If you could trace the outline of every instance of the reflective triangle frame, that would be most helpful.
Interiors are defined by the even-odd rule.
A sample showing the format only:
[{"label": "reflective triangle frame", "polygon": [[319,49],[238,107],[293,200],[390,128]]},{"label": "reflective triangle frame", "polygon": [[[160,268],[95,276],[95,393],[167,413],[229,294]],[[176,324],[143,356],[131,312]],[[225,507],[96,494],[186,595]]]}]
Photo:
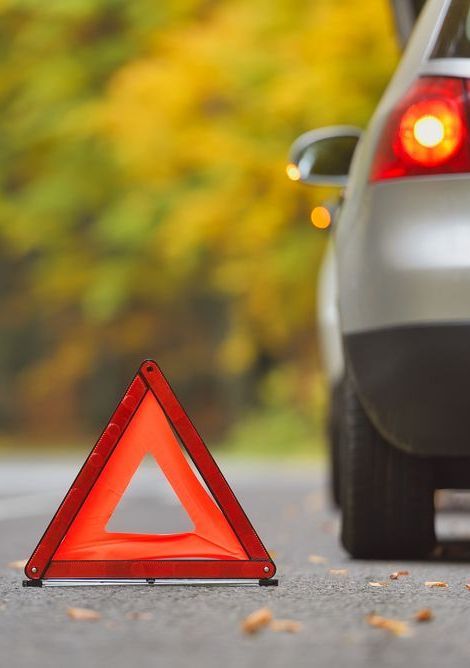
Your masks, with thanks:
[{"label": "reflective triangle frame", "polygon": [[[24,582],[24,586],[41,586],[49,584],[118,584],[122,583],[175,584],[182,582],[193,584],[201,582],[231,584],[254,583],[262,585],[277,584],[273,577],[276,571],[275,565],[201,437],[175,395],[170,385],[155,361],[146,359],[142,364],[97,442],[82,467],[26,565],[25,574],[29,579]],[[72,526],[145,398],[149,392],[154,397],[193,463],[241,547],[242,557],[232,558],[189,558],[173,556],[173,558],[67,559],[54,558]]]}]

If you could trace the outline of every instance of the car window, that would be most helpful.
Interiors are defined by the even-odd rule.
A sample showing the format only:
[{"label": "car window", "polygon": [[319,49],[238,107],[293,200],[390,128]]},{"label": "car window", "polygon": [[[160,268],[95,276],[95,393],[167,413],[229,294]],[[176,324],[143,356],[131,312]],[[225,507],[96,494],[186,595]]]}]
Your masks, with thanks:
[{"label": "car window", "polygon": [[450,5],[437,40],[430,58],[470,58],[470,0],[453,0]]},{"label": "car window", "polygon": [[392,12],[394,17],[397,35],[401,45],[405,46],[412,32],[413,28],[426,0],[390,0]]}]

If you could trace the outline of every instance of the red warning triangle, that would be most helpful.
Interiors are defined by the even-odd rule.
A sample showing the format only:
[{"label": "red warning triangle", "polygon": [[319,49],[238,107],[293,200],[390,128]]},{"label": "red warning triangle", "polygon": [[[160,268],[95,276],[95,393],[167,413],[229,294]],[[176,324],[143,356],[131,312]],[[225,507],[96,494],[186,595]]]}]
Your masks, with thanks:
[{"label": "red warning triangle", "polygon": [[[216,463],[155,362],[146,360],[142,365],[101,436],[91,452],[24,569],[31,580],[65,579],[269,579],[275,574],[275,566]],[[115,533],[106,530],[107,524],[142,460],[149,454],[154,458],[188,515],[194,527],[191,532],[172,534]],[[183,453],[178,436],[210,493],[203,486]]]}]

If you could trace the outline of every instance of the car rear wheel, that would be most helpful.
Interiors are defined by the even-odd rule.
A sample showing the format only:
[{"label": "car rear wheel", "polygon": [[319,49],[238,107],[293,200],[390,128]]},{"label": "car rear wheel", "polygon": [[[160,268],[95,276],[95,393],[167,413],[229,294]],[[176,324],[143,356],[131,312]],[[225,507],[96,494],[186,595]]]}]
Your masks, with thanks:
[{"label": "car rear wheel", "polygon": [[344,395],[343,432],[341,442],[341,479],[342,541],[345,548],[354,558],[413,558],[426,556],[432,549],[435,542],[432,468],[426,459],[411,456],[390,445],[372,424],[358,398],[350,377],[344,383]]}]

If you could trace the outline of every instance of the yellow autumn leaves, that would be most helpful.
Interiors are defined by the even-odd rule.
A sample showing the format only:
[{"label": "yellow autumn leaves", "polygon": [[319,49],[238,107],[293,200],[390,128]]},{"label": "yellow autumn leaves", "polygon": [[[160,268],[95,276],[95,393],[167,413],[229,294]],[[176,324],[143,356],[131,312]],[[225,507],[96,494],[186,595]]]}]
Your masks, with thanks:
[{"label": "yellow autumn leaves", "polygon": [[[212,393],[220,396],[219,386],[229,387],[232,396],[249,393],[276,366],[299,390],[286,401],[310,415],[313,389],[304,380],[314,354],[315,279],[326,236],[313,231],[308,221],[309,211],[324,195],[288,181],[284,171],[289,145],[298,134],[312,127],[339,122],[365,125],[398,59],[387,0],[316,0],[312,2],[229,0],[208,4],[202,0],[123,3],[101,0],[26,6],[18,0],[0,5],[4,31],[4,54],[0,68],[0,131],[6,143],[0,159],[0,253],[12,279],[1,309],[5,323],[15,323],[10,338],[0,341],[6,359],[16,359],[15,340],[24,341],[20,375],[6,368],[13,406],[21,399],[36,409],[23,419],[33,431],[44,427],[43,410],[49,410],[48,428],[69,428],[77,416],[90,413],[82,383],[101,380],[90,376],[105,352],[114,368],[126,368],[126,382],[130,361],[158,352],[164,366],[189,387],[191,375],[206,374]],[[221,424],[229,423],[237,409],[220,403]],[[98,389],[104,405],[92,410],[104,417],[110,408]],[[21,28],[15,17],[21,11]]]}]

